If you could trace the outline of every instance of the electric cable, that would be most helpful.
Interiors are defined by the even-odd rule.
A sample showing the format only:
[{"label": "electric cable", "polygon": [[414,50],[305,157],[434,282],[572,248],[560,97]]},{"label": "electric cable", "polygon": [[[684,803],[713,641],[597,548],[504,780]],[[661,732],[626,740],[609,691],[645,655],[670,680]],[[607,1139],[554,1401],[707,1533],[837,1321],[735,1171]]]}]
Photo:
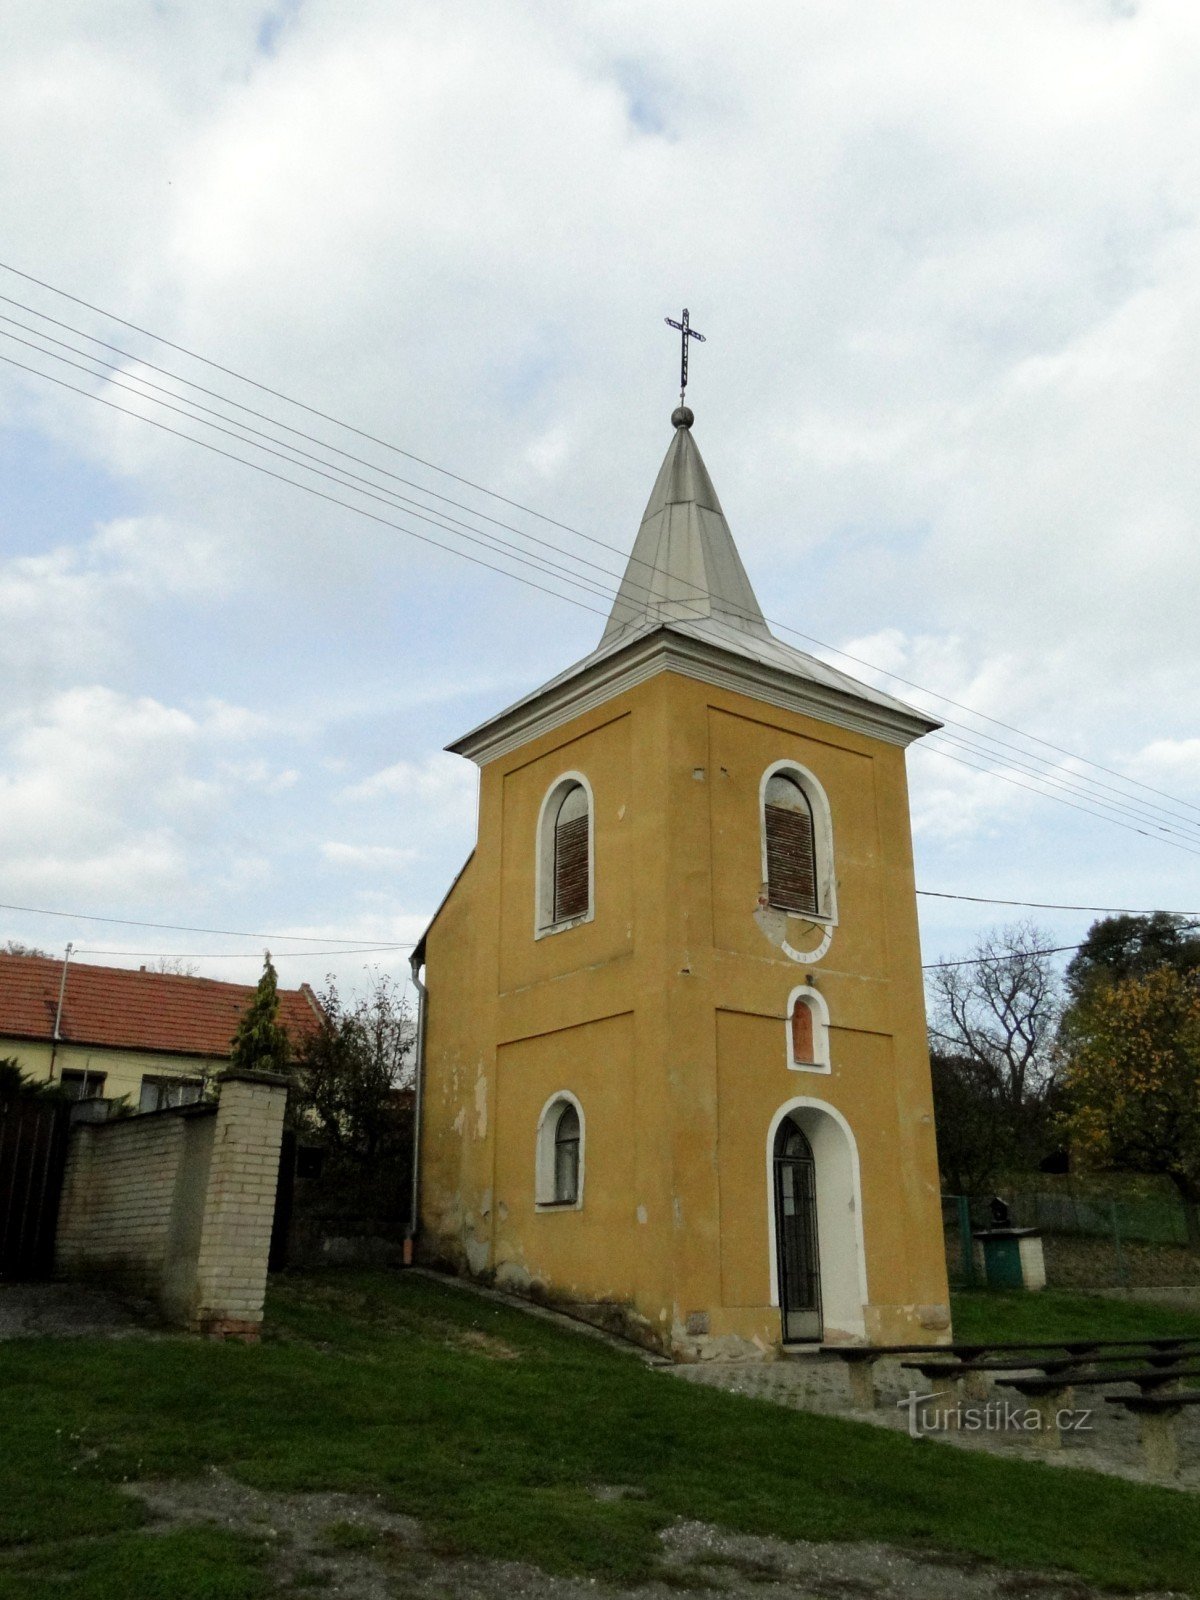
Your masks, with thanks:
[{"label": "electric cable", "polygon": [[[414,461],[428,469],[459,483],[574,536],[622,554],[619,548],[512,499],[414,454],[391,442],[377,437],[345,421],[260,382],[237,370],[214,361],[198,352],[176,343],[144,327],[70,293],[47,281],[25,272],[7,262],[0,262],[0,267],[27,281],[113,321],[163,345],[269,395],[382,447]],[[1200,814],[1200,806],[1138,780],[1129,778],[1124,774],[1020,728],[982,712],[897,674],[877,666],[790,626],[768,620],[769,624],[867,669],[889,678],[921,693],[954,706],[970,715],[1003,728],[1033,742],[1101,771],[1125,784],[1159,796]],[[216,395],[215,391],[208,390],[181,375],[167,373],[179,381],[222,399],[227,403],[272,422],[276,425],[340,453],[339,447],[316,440],[312,436],[293,429],[287,424],[246,407],[229,397]],[[70,328],[69,324],[61,323],[35,308],[25,306],[31,313],[57,325]],[[92,335],[73,329],[81,336],[100,344],[106,343]],[[534,537],[513,529],[507,524],[500,524],[524,537]],[[420,492],[438,497],[434,491],[421,488]],[[371,470],[382,472],[387,470],[371,464]],[[24,306],[24,303],[3,297],[11,303]],[[980,737],[993,737],[974,729]],[[695,586],[699,595],[706,593]],[[141,364],[153,367],[153,363],[143,362]],[[486,518],[486,513],[474,512]],[[167,369],[153,368],[165,373]],[[119,347],[107,346],[115,351]],[[356,461],[362,458],[353,457]]]}]

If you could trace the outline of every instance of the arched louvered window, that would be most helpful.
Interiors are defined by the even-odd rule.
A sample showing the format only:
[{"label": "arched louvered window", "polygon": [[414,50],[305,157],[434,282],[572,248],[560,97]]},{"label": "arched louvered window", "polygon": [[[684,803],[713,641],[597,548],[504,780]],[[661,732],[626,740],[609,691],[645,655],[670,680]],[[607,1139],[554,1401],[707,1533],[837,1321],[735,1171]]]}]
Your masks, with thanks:
[{"label": "arched louvered window", "polygon": [[768,901],[771,906],[795,913],[819,914],[817,871],[813,810],[808,797],[798,781],[784,772],[777,772],[768,779],[764,799],[764,818]]},{"label": "arched louvered window", "polygon": [[557,923],[585,915],[589,908],[590,874],[589,868],[590,828],[588,797],[583,785],[575,783],[567,789],[558,807],[554,823],[553,852],[553,907],[552,920]]}]

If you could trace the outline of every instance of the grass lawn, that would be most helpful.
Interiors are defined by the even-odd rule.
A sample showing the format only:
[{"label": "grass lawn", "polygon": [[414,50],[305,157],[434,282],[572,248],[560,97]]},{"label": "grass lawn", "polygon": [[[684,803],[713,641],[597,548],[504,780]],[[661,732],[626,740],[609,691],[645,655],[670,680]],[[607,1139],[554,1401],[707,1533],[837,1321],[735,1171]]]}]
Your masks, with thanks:
[{"label": "grass lawn", "polygon": [[[117,1491],[122,1479],[195,1476],[214,1464],[257,1489],[380,1492],[389,1508],[421,1518],[427,1538],[442,1550],[525,1559],[550,1570],[637,1581],[652,1571],[657,1531],[674,1517],[703,1518],[737,1531],[810,1539],[872,1538],[975,1554],[1018,1565],[1065,1568],[1102,1585],[1169,1588],[1200,1596],[1200,1517],[1190,1496],[1073,1471],[970,1455],[862,1424],[791,1411],[675,1381],[621,1352],[449,1287],[410,1275],[347,1272],[277,1279],[268,1302],[268,1335],[258,1348],[185,1339],[94,1341],[23,1340],[0,1345],[0,1597],[4,1600],[246,1600],[271,1591],[260,1545],[213,1528],[147,1535],[141,1504]],[[1170,1315],[1088,1297],[963,1297],[960,1331],[1034,1337],[1022,1318],[1068,1319],[1048,1331],[1099,1332],[1093,1317],[1142,1314],[1160,1329]],[[588,1491],[597,1484],[633,1485],[643,1496],[601,1501]]]},{"label": "grass lawn", "polygon": [[959,1293],[953,1296],[953,1326],[955,1338],[964,1342],[981,1339],[1045,1341],[1064,1337],[1133,1338],[1180,1335],[1200,1336],[1200,1314],[1172,1310],[1134,1301],[1084,1293],[1049,1290],[1037,1293],[980,1291]]}]

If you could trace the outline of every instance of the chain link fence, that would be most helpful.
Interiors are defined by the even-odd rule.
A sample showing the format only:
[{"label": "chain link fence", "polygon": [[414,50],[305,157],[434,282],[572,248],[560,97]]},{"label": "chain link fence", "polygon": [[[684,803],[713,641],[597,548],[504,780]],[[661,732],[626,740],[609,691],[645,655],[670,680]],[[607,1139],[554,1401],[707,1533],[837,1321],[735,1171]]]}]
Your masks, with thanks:
[{"label": "chain link fence", "polygon": [[973,1232],[996,1226],[991,1200],[998,1197],[1008,1207],[1011,1226],[1038,1229],[1042,1235],[1048,1287],[1081,1289],[1181,1287],[1200,1287],[1200,1254],[1189,1247],[1183,1204],[1168,1193],[1119,1198],[1071,1189],[1047,1191],[1001,1188],[995,1196],[942,1196],[947,1268],[952,1288],[983,1287],[982,1275],[970,1244]]}]

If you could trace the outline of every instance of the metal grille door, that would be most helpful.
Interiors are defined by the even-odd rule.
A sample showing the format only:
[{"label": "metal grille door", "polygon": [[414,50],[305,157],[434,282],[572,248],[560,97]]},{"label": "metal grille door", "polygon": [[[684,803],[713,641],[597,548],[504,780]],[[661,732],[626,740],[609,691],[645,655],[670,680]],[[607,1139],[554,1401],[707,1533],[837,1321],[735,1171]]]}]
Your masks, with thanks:
[{"label": "metal grille door", "polygon": [[820,1340],[823,1334],[814,1160],[807,1137],[791,1118],[786,1118],[777,1133],[774,1154],[775,1215],[779,1297],[784,1342]]},{"label": "metal grille door", "polygon": [[0,1279],[25,1279],[49,1276],[52,1270],[56,1221],[65,1165],[69,1118],[69,1107],[16,1098],[0,1102]]}]

